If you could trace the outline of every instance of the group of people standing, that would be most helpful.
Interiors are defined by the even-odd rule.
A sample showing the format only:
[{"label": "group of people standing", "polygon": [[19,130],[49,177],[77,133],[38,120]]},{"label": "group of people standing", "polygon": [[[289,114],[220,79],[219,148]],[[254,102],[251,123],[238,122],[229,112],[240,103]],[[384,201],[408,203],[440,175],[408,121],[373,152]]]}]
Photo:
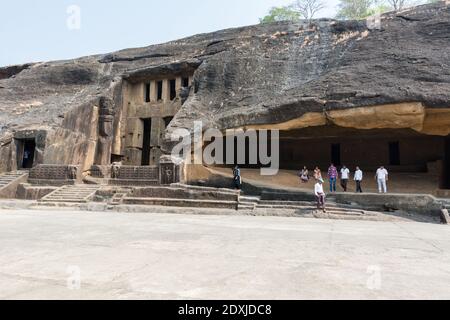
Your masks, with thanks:
[{"label": "group of people standing", "polygon": [[[337,192],[337,182],[340,177],[340,184],[344,192],[348,192],[348,183],[350,179],[351,172],[345,165],[338,171],[337,167],[332,163],[328,169],[327,175],[329,182],[330,192],[332,193]],[[313,173],[313,177],[316,182],[314,191],[317,198],[319,208],[323,208],[325,211],[325,199],[326,195],[323,189],[324,180],[320,168],[316,167]],[[377,180],[379,193],[387,193],[387,183],[389,175],[388,171],[382,166],[376,171],[375,179]],[[362,186],[364,175],[363,171],[357,166],[353,178],[356,184],[356,193],[363,193]],[[305,166],[299,174],[302,183],[307,183],[310,179],[310,173],[306,166]]]},{"label": "group of people standing", "polygon": [[[348,183],[350,179],[351,172],[344,164],[338,172],[338,168],[333,164],[331,164],[327,173],[331,193],[337,192],[337,182],[340,177],[340,184],[344,192],[348,192]],[[313,172],[312,176],[316,182],[315,184],[314,191],[318,204],[318,208],[322,208],[325,212],[325,200],[326,196],[323,185],[324,181],[320,168],[316,167]],[[385,167],[381,166],[376,172],[375,178],[378,184],[379,193],[387,193],[387,183],[389,179],[389,174]],[[356,193],[363,193],[362,184],[364,174],[360,167],[356,167],[353,178],[356,184]],[[240,190],[242,186],[242,179],[240,167],[235,166],[233,170],[233,180],[235,189]],[[310,181],[311,177],[310,173],[306,166],[300,171],[299,175],[302,183],[307,183]]]}]

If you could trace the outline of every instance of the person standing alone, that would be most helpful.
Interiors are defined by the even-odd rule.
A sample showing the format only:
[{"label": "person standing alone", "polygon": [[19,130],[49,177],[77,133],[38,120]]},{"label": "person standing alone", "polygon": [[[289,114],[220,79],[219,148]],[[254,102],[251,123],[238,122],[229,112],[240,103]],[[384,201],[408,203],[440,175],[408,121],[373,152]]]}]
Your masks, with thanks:
[{"label": "person standing alone", "polygon": [[323,189],[323,179],[320,179],[316,182],[314,191],[317,201],[317,208],[319,209],[323,209],[324,212],[326,212],[326,208],[325,201],[326,196]]},{"label": "person standing alone", "polygon": [[387,181],[389,181],[389,175],[388,171],[383,167],[385,166],[381,166],[377,171],[375,176],[376,180],[377,180],[379,193],[387,193]]},{"label": "person standing alone", "polygon": [[331,193],[336,192],[336,185],[338,174],[337,169],[334,165],[332,163],[328,170],[328,175],[330,186],[330,191]]},{"label": "person standing alone", "polygon": [[343,188],[344,192],[347,192],[348,182],[350,174],[350,170],[344,165],[341,170],[341,187]]},{"label": "person standing alone", "polygon": [[242,184],[242,182],[241,171],[238,166],[235,166],[234,170],[233,168],[233,177],[234,185],[236,190],[241,190]]},{"label": "person standing alone", "polygon": [[354,178],[356,185],[356,192],[359,193],[363,193],[362,186],[363,174],[362,170],[358,167],[356,167],[356,172],[355,170]]}]

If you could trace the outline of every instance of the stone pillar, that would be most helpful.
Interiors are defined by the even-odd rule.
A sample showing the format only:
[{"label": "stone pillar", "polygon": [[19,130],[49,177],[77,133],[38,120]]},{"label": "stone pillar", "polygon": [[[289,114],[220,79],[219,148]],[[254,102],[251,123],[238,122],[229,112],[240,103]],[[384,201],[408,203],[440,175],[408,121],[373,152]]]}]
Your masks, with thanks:
[{"label": "stone pillar", "polygon": [[151,132],[151,138],[150,143],[151,147],[160,147],[162,143],[162,140],[165,129],[165,123],[163,118],[154,117],[153,119],[152,117]]},{"label": "stone pillar", "polygon": [[113,137],[113,125],[114,117],[113,100],[103,97],[99,101],[99,111],[98,130],[99,131],[95,161],[95,165],[106,165],[110,164],[111,160],[111,152]]},{"label": "stone pillar", "polygon": [[151,102],[156,102],[157,100],[157,82],[154,80],[153,79],[150,83],[150,98]]},{"label": "stone pillar", "polygon": [[183,163],[182,159],[173,157],[171,156],[165,155],[160,158],[160,185],[169,185],[175,183],[179,183],[183,182],[182,175]]},{"label": "stone pillar", "polygon": [[38,132],[35,139],[36,145],[35,152],[34,165],[43,164],[44,160],[44,153],[46,145],[46,132]]},{"label": "stone pillar", "polygon": [[168,103],[170,100],[170,84],[168,79],[164,79],[163,82],[163,90],[162,88],[163,101],[164,103]]}]

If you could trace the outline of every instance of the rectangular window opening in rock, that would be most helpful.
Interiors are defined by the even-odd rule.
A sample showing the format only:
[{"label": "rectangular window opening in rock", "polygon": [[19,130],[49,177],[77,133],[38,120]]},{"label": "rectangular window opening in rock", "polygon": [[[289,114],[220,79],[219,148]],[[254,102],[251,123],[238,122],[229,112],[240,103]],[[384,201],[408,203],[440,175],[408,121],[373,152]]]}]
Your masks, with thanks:
[{"label": "rectangular window opening in rock", "polygon": [[151,85],[150,83],[146,83],[145,86],[145,102],[147,103],[151,102]]},{"label": "rectangular window opening in rock", "polygon": [[144,133],[142,151],[142,160],[141,164],[142,166],[146,166],[150,165],[150,161],[151,141],[151,130],[152,120],[150,119],[142,119],[144,129]]},{"label": "rectangular window opening in rock", "polygon": [[170,98],[171,102],[172,101],[177,97],[176,84],[176,79],[172,79],[170,80],[169,81]]},{"label": "rectangular window opening in rock", "polygon": [[189,77],[183,77],[182,80],[182,87],[189,87]]},{"label": "rectangular window opening in rock", "polygon": [[159,81],[157,81],[157,101],[161,101],[163,98],[163,81],[161,80]]}]

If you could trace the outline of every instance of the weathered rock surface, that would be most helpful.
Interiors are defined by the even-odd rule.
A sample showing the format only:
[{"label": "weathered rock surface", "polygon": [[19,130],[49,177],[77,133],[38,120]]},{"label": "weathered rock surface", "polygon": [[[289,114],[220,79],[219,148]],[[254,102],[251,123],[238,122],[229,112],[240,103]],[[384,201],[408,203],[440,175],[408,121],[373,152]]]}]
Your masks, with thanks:
[{"label": "weathered rock surface", "polygon": [[[185,104],[172,123],[169,131],[179,127],[192,129],[192,121],[202,120],[207,127],[230,128],[297,121],[307,127],[308,121],[297,119],[309,114],[313,122],[321,124],[324,120],[318,114],[369,106],[392,105],[403,103],[417,103],[428,110],[442,110],[445,116],[425,113],[408,117],[405,122],[418,129],[435,130],[433,121],[437,121],[441,135],[450,125],[450,51],[450,7],[443,2],[414,8],[398,14],[390,13],[383,16],[380,28],[369,30],[366,22],[319,20],[310,25],[303,23],[280,23],[252,26],[198,35],[169,43],[70,60],[0,68],[0,146],[7,146],[12,133],[25,129],[46,129],[46,153],[42,158],[47,162],[80,164],[86,156],[93,160],[95,156],[97,133],[90,124],[95,120],[95,111],[102,97],[112,99],[116,111],[121,107],[121,83],[126,77],[170,73],[180,68],[195,67],[194,86]],[[0,156],[14,152],[13,148],[0,148]],[[339,113],[333,117],[344,123]],[[3,171],[12,166],[3,164]],[[425,118],[431,120],[425,124]]]}]

